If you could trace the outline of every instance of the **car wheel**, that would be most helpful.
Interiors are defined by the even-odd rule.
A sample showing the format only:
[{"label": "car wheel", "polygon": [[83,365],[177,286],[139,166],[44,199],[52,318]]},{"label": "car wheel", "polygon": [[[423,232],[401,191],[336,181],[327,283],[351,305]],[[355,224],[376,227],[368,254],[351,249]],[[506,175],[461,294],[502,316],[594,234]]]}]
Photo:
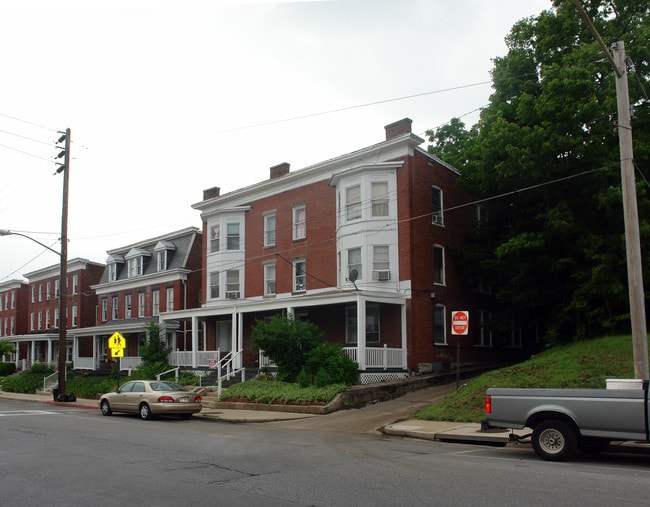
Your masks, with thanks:
[{"label": "car wheel", "polygon": [[139,412],[141,419],[146,420],[148,420],[152,418],[152,416],[150,408],[148,404],[146,403],[142,403],[139,408]]},{"label": "car wheel", "polygon": [[180,414],[180,418],[184,420],[188,420],[191,419],[192,415],[191,413],[182,413],[184,414]]},{"label": "car wheel", "polygon": [[100,405],[101,412],[104,416],[108,416],[112,415],[113,412],[107,400],[102,400],[101,404]]},{"label": "car wheel", "polygon": [[573,429],[565,422],[558,420],[546,420],[535,426],[532,437],[532,445],[536,453],[542,458],[549,461],[563,461],[568,459],[575,453],[577,446],[577,436]]}]

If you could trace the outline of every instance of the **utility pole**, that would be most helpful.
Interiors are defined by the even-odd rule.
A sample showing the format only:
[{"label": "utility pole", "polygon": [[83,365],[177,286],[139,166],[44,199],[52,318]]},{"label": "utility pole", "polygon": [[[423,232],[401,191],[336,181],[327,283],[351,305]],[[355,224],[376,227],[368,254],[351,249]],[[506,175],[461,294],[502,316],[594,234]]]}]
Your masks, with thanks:
[{"label": "utility pole", "polygon": [[618,117],[618,126],[625,232],[631,324],[633,343],[635,379],[648,379],[650,375],[648,360],[648,353],[644,287],[643,282],[639,224],[634,167],[632,131],[625,50],[623,41],[618,41],[614,48],[614,55],[615,63],[622,75],[617,74],[616,82]]},{"label": "utility pole", "polygon": [[63,173],[63,187],[61,233],[60,272],[59,313],[58,367],[58,388],[60,394],[65,394],[66,388],[66,366],[67,344],[67,302],[68,298],[67,267],[67,246],[68,240],[67,236],[68,214],[68,197],[70,158],[70,129],[68,128],[58,140],[58,144],[65,142],[63,149],[56,158],[63,158],[63,163],[60,163],[55,174]]},{"label": "utility pole", "polygon": [[622,194],[624,215],[627,267],[635,376],[636,379],[650,379],[650,371],[648,357],[647,333],[639,225],[633,155],[633,145],[626,58],[623,40],[614,44],[614,55],[612,56],[585,10],[580,0],[573,1],[614,69],[616,76],[617,110],[620,159],[621,163]]}]

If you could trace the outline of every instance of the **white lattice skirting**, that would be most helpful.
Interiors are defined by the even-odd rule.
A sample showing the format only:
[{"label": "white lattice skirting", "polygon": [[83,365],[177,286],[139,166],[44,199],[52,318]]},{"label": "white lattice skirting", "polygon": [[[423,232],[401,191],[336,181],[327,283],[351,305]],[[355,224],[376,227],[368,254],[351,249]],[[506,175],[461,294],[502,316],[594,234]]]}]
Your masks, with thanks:
[{"label": "white lattice skirting", "polygon": [[378,372],[374,373],[360,373],[360,384],[363,385],[390,381],[408,378],[409,376],[408,372]]}]

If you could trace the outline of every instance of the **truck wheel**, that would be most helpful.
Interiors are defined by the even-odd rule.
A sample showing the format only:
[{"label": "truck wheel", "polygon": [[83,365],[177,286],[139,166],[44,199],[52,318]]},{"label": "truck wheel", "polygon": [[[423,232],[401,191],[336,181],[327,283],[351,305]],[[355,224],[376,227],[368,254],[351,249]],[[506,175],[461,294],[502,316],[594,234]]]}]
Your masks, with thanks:
[{"label": "truck wheel", "polygon": [[532,438],[532,445],[536,453],[542,458],[549,461],[563,461],[568,459],[575,453],[577,446],[577,436],[573,429],[565,422],[558,420],[545,420],[534,427]]}]

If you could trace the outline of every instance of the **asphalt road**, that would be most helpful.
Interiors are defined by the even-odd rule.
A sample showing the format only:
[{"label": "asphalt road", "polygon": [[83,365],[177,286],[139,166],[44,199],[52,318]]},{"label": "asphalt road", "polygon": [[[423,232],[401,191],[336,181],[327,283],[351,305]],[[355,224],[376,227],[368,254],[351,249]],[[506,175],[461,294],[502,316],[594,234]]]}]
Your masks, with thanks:
[{"label": "asphalt road", "polygon": [[529,448],[455,444],[386,437],[375,429],[429,400],[425,391],[402,399],[335,414],[296,421],[250,424],[237,424],[201,419],[186,421],[174,418],[145,421],[130,415],[101,416],[97,410],[0,399],[0,496],[3,505],[51,506],[132,505],[162,506],[196,504],[250,506],[393,506],[464,506],[477,505],[520,506],[574,505],[587,506],[616,505],[645,506],[650,495],[650,463],[648,455],[604,454],[597,457],[581,456],[571,463],[551,463],[539,460]]}]

